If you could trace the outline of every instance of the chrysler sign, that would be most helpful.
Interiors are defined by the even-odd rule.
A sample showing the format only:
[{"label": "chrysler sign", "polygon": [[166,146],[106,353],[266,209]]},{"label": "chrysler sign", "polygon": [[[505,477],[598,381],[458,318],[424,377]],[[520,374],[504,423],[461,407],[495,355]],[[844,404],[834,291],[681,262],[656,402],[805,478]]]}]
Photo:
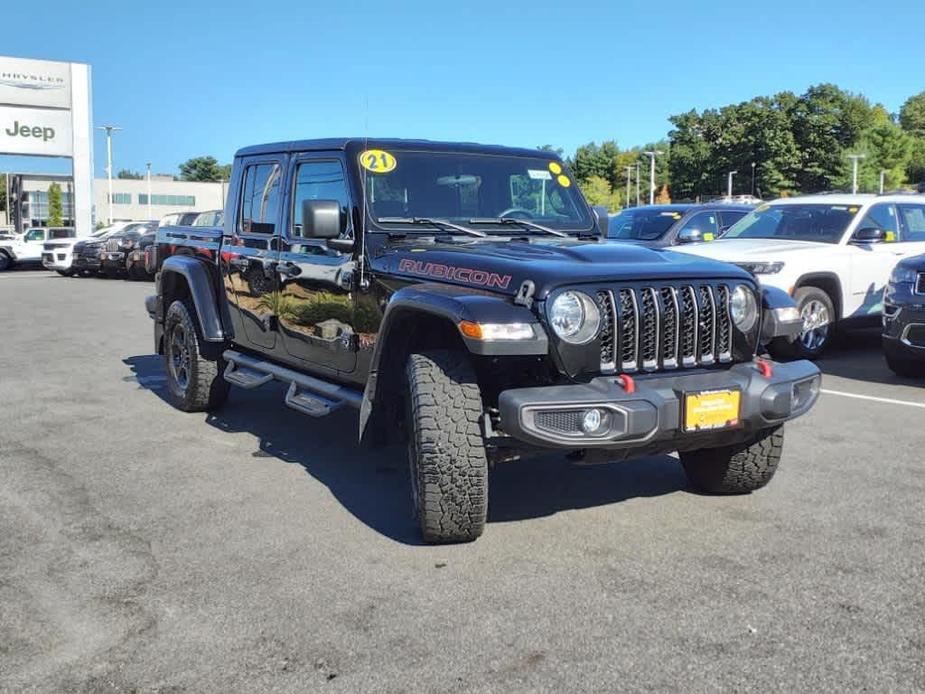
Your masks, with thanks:
[{"label": "chrysler sign", "polygon": [[48,156],[73,156],[73,144],[71,120],[71,114],[66,111],[24,108],[2,108],[0,112],[0,152],[8,154],[30,154]]},{"label": "chrysler sign", "polygon": [[0,57],[0,105],[33,106],[37,107],[67,109],[71,109],[71,79],[70,64],[46,61]]}]

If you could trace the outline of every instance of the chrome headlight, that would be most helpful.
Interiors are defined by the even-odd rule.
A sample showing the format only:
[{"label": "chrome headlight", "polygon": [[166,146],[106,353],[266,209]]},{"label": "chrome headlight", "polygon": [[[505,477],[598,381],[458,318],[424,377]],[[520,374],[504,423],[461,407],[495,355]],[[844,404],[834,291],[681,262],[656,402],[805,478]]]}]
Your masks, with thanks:
[{"label": "chrome headlight", "polygon": [[594,338],[600,326],[600,312],[594,299],[582,292],[576,291],[566,291],[558,296],[553,302],[549,310],[549,321],[556,335],[565,341],[574,344],[583,344]]},{"label": "chrome headlight", "polygon": [[757,302],[753,291],[744,285],[738,285],[732,293],[730,301],[730,312],[734,323],[740,331],[747,333],[754,327],[758,319],[758,313]]},{"label": "chrome headlight", "polygon": [[774,262],[760,262],[748,263],[750,262],[736,263],[741,267],[747,271],[755,275],[770,274],[778,274],[783,268],[785,263],[778,261]]}]

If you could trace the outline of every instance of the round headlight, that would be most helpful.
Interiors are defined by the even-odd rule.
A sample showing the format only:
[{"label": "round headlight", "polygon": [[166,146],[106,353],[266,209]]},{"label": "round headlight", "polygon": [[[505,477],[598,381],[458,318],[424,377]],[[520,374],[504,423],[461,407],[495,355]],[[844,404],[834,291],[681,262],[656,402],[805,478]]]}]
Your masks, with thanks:
[{"label": "round headlight", "polygon": [[743,332],[749,332],[755,325],[758,319],[758,313],[757,304],[754,293],[747,287],[743,285],[738,285],[733,292],[730,301],[730,310],[732,318],[737,328]]},{"label": "round headlight", "polygon": [[588,342],[596,335],[600,325],[600,313],[596,303],[592,298],[583,292],[567,291],[558,296],[553,302],[549,314],[550,323],[556,335],[567,342],[574,344],[580,344]]}]

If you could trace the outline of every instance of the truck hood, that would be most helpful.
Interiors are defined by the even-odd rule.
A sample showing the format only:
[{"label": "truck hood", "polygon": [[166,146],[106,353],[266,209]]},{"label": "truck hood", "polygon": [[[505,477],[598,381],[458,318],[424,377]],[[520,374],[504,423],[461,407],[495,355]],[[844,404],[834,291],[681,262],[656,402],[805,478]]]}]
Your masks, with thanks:
[{"label": "truck hood", "polygon": [[728,262],[785,260],[795,253],[831,253],[838,245],[827,243],[798,241],[783,239],[721,239],[711,242],[694,244],[675,248],[680,252]]},{"label": "truck hood", "polygon": [[544,240],[514,240],[446,241],[439,239],[433,242],[416,239],[386,245],[372,255],[373,268],[393,276],[402,276],[414,280],[434,281],[482,288],[514,294],[526,279],[536,285],[536,298],[542,299],[555,288],[586,283],[687,279],[751,279],[748,273],[732,265],[660,249],[653,249],[631,244],[578,239]]}]

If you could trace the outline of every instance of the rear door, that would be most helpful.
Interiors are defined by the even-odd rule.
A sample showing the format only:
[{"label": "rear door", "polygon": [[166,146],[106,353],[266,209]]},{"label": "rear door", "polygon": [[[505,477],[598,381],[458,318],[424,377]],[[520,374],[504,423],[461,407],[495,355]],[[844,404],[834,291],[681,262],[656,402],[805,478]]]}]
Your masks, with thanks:
[{"label": "rear door", "polygon": [[844,308],[845,317],[853,317],[858,318],[878,315],[882,310],[882,293],[893,267],[910,250],[903,241],[895,206],[891,203],[878,203],[871,206],[857,225],[853,233],[866,228],[876,228],[884,231],[885,241],[873,243],[850,242],[848,246],[851,257],[850,300]]},{"label": "rear door", "polygon": [[901,241],[906,251],[906,255],[917,255],[925,253],[925,203],[901,203],[897,205],[901,227]]},{"label": "rear door", "polygon": [[344,161],[339,153],[314,153],[298,155],[291,168],[291,180],[287,187],[289,201],[281,244],[278,270],[280,297],[279,329],[287,354],[313,369],[350,373],[355,369],[358,336],[355,330],[355,321],[353,285],[355,265],[354,254],[329,248],[325,239],[305,237],[302,232],[302,203],[306,200],[335,200],[339,203],[345,227],[342,236],[350,239],[353,235],[349,212],[351,206]]},{"label": "rear door", "polygon": [[231,238],[224,238],[222,245],[222,272],[229,304],[237,307],[235,326],[236,340],[264,350],[270,350],[275,346],[280,294],[276,266],[279,254],[278,248],[282,218],[282,182],[287,158],[284,154],[242,159],[242,177],[239,186],[234,220],[231,225]]}]

